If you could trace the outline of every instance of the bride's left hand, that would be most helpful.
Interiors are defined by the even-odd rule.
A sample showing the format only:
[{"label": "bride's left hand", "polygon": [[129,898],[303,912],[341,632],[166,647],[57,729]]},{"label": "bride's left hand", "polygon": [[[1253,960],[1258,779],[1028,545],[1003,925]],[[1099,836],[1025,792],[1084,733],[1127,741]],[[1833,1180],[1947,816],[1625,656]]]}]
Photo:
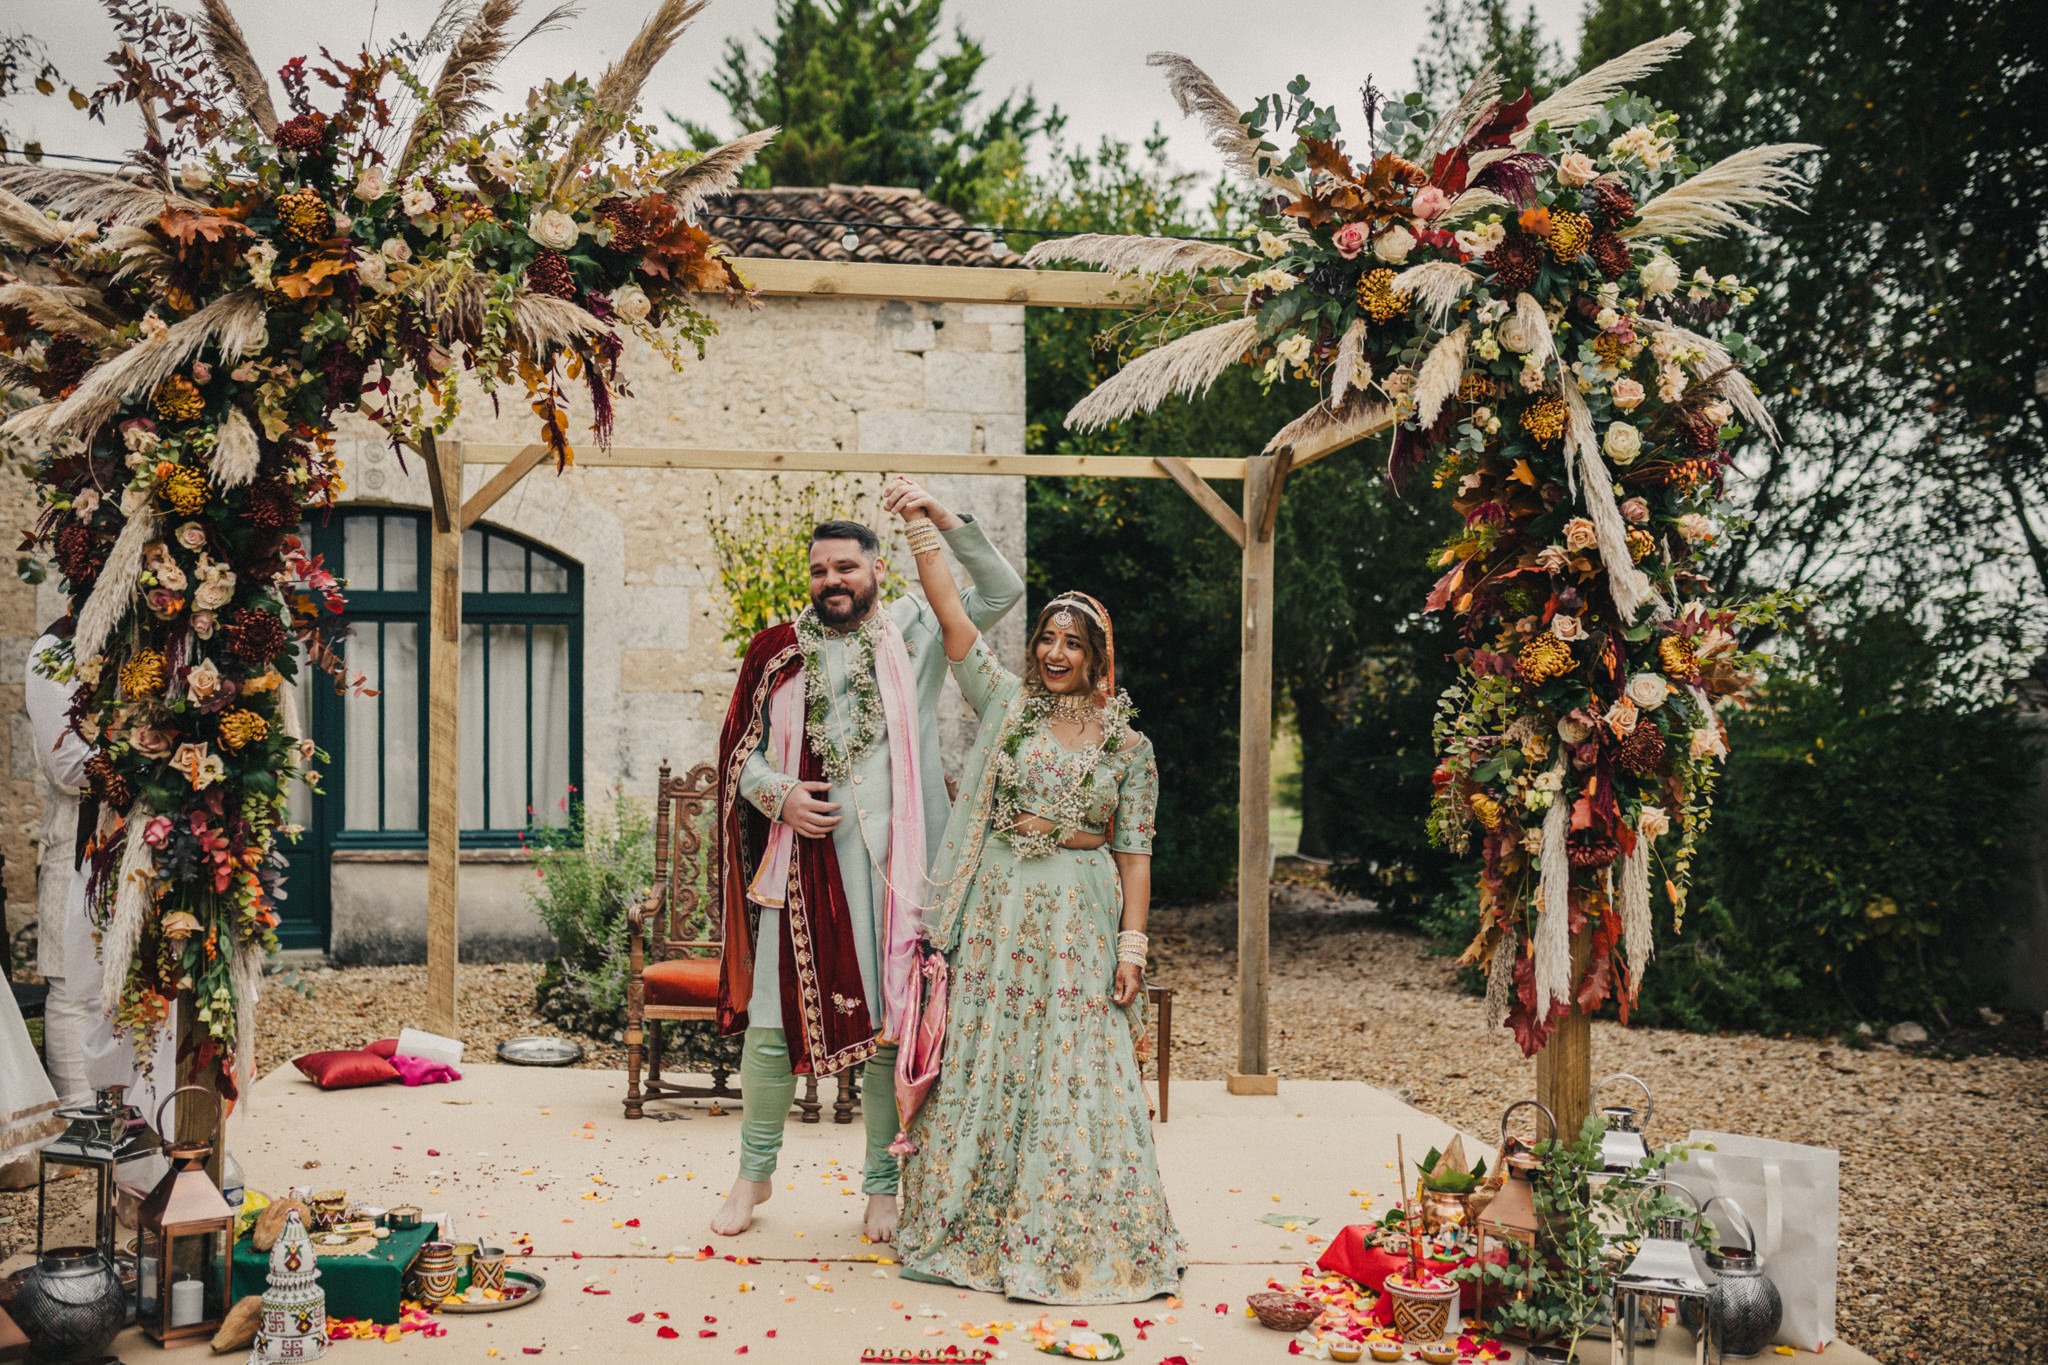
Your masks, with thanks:
[{"label": "bride's left hand", "polygon": [[1114,980],[1112,999],[1117,1006],[1127,1007],[1134,1003],[1143,987],[1143,969],[1133,963],[1119,963]]}]

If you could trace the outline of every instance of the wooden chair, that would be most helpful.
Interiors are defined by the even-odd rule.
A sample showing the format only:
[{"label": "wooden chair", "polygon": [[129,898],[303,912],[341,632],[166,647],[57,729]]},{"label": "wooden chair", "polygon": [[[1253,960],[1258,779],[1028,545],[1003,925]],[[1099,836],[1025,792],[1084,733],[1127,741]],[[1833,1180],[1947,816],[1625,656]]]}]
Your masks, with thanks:
[{"label": "wooden chair", "polygon": [[[646,1102],[674,1098],[712,1098],[712,1114],[723,1114],[722,1099],[735,1098],[729,1067],[714,1061],[710,1087],[667,1080],[661,1075],[664,1022],[716,1021],[722,952],[716,822],[717,774],[712,765],[700,764],[678,779],[665,761],[658,777],[655,823],[655,879],[648,901],[629,915],[629,971],[626,1032],[628,1085],[623,1108],[628,1119],[641,1118]],[[833,1114],[835,1123],[851,1123],[857,1111],[854,1072],[843,1073]],[[802,1123],[819,1123],[821,1110],[816,1077],[811,1075],[797,1104]]]},{"label": "wooden chair", "polygon": [[1171,1064],[1172,1022],[1174,991],[1171,986],[1148,983],[1146,987],[1147,996],[1157,1030],[1157,1042],[1155,1052],[1156,1075],[1159,1097],[1156,1121],[1162,1124],[1168,1122]]}]

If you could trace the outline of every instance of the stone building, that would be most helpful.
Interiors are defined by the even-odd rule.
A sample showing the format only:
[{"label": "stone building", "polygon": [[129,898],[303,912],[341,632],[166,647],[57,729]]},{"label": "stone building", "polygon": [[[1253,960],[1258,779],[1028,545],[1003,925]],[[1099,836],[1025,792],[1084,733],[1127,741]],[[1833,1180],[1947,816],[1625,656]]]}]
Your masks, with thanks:
[{"label": "stone building", "polygon": [[[736,502],[762,498],[766,475],[588,467],[531,473],[467,538],[464,549],[462,952],[467,959],[532,955],[547,941],[526,897],[534,875],[519,838],[530,823],[559,823],[572,792],[647,800],[664,758],[681,770],[711,759],[734,671],[710,529]],[[705,358],[674,372],[658,357],[630,348],[623,366],[631,395],[617,402],[615,445],[923,453],[1024,451],[1024,332],[1022,307],[776,298],[752,313],[707,303],[721,329]],[[284,943],[347,962],[418,959],[425,944],[425,666],[427,481],[418,461],[402,462],[366,423],[346,427],[347,501],[312,531],[315,549],[350,582],[352,671],[367,673],[379,696],[346,700],[308,689],[311,731],[331,753],[325,797],[299,799],[308,834],[294,852]],[[706,223],[742,256],[995,266],[1003,247],[912,190],[839,187],[734,193]],[[9,928],[32,924],[41,782],[21,708],[25,657],[39,625],[62,610],[54,583],[35,590],[11,580],[0,592],[0,704],[12,717],[0,779]],[[1025,498],[1021,478],[930,480],[935,492],[986,523],[998,547],[1023,566]],[[503,395],[500,414],[474,392],[454,435],[474,441],[526,443],[535,424],[517,390]],[[21,530],[33,519],[34,497],[16,472],[0,480],[0,510]],[[827,502],[854,507],[880,489],[881,476],[825,476]],[[999,642],[1015,650],[1024,629],[1012,615]],[[465,496],[493,471],[470,468]]]}]

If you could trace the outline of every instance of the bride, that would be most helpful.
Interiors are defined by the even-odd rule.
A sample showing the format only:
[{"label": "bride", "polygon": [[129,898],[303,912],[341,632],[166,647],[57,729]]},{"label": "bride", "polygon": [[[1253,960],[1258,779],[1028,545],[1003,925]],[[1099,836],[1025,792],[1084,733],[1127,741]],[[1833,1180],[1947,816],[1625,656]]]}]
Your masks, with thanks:
[{"label": "bride", "polygon": [[1022,679],[1003,668],[966,614],[915,486],[891,485],[883,505],[903,518],[926,597],[934,606],[955,677],[981,724],[936,864],[926,927],[951,966],[950,1011],[938,1081],[907,1127],[903,1222],[898,1241],[905,1276],[1054,1304],[1133,1303],[1176,1291],[1187,1262],[1160,1180],[1139,1062],[1157,771],[1151,744],[1131,727],[1130,700],[1114,688],[1113,629],[1107,610],[1083,593],[1062,594],[1040,611]]}]

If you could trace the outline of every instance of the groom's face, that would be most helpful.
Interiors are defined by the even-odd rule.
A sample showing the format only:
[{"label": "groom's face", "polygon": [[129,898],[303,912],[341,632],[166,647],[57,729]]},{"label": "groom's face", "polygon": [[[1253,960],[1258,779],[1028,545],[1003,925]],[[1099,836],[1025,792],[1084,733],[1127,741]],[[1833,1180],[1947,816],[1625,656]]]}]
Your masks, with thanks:
[{"label": "groom's face", "polygon": [[864,621],[875,605],[877,593],[877,559],[866,552],[857,541],[850,539],[828,539],[811,542],[809,560],[811,601],[820,620],[829,627],[840,630]]}]

